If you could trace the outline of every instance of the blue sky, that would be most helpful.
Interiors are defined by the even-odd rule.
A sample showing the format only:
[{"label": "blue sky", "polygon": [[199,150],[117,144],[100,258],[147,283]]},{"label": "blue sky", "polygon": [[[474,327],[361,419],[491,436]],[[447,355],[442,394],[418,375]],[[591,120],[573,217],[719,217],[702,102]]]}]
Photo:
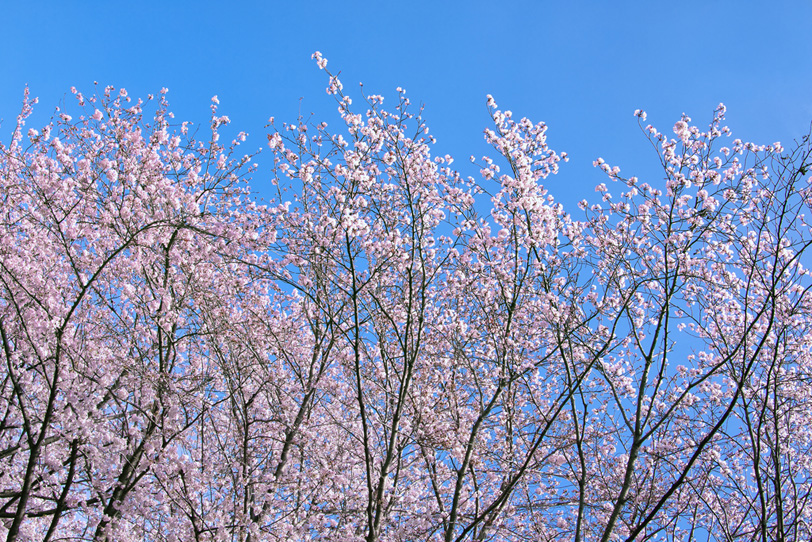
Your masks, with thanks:
[{"label": "blue sky", "polygon": [[[219,95],[221,113],[231,116],[234,127],[251,133],[248,149],[262,145],[267,117],[293,122],[300,111],[338,127],[334,104],[324,91],[326,80],[309,56],[319,49],[352,93],[363,80],[365,92],[385,95],[392,106],[397,85],[404,87],[413,103],[424,103],[426,120],[438,142],[435,153],[451,153],[463,167],[468,155],[486,153],[481,131],[489,125],[484,96],[492,93],[500,107],[548,124],[551,147],[569,153],[571,160],[548,185],[552,193],[566,201],[594,195],[592,187],[605,179],[591,164],[599,155],[629,174],[656,174],[656,158],[638,129],[633,110],[643,108],[660,131],[668,130],[684,111],[705,126],[718,102],[725,102],[734,136],[760,143],[789,142],[807,132],[812,118],[812,1],[798,1],[556,2],[540,0],[363,2],[337,1],[220,3],[200,0],[151,2],[29,1],[4,2],[0,14],[4,51],[0,61],[0,138],[8,141],[26,83],[40,100],[37,119],[43,123],[73,86],[89,95],[93,81],[125,88],[135,97],[167,87],[176,119],[206,123],[211,95]],[[262,191],[261,175],[252,183]]]}]

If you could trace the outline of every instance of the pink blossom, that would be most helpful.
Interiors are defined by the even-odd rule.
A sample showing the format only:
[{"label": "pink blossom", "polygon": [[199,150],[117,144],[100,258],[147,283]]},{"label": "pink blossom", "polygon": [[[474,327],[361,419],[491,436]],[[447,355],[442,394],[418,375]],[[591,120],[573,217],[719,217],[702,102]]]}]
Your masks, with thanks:
[{"label": "pink blossom", "polygon": [[261,202],[249,181],[260,158],[240,150],[243,132],[224,145],[217,130],[229,121],[212,97],[210,122],[198,141],[186,121],[175,125],[162,95],[149,114],[111,87],[63,112],[21,144],[33,101],[27,98],[8,145],[0,143],[0,364],[3,413],[0,425],[0,530],[8,540],[78,539],[111,540],[430,540],[685,539],[684,526],[714,539],[809,539],[812,403],[812,277],[806,267],[812,242],[807,216],[812,195],[806,176],[808,140],[784,157],[779,146],[736,141],[726,149],[721,104],[705,132],[681,116],[670,139],[651,126],[638,125],[662,168],[637,180],[599,157],[593,164],[622,189],[613,199],[604,181],[572,210],[552,196],[565,155],[549,146],[546,125],[500,109],[488,95],[492,125],[482,133],[491,150],[477,162],[481,177],[452,169],[453,157],[437,152],[425,122],[402,94],[390,110],[372,93],[358,112],[336,77],[327,72],[328,92],[335,95],[340,129],[329,133],[325,122],[270,125],[260,184],[271,181]]}]

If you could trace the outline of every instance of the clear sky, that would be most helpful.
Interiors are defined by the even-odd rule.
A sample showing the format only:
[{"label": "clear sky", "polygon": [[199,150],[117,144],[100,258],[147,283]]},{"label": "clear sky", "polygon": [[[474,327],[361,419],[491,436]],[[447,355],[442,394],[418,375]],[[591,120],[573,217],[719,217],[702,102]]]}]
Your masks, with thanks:
[{"label": "clear sky", "polygon": [[[365,92],[385,95],[392,106],[397,85],[404,87],[413,103],[424,103],[426,120],[438,142],[435,153],[451,153],[464,168],[467,156],[486,152],[481,131],[489,125],[484,96],[492,93],[500,107],[549,125],[548,140],[554,149],[567,152],[572,160],[547,184],[556,197],[582,199],[604,178],[591,164],[599,155],[628,174],[645,175],[657,160],[637,127],[634,109],[646,109],[649,122],[666,132],[684,111],[705,126],[718,102],[725,102],[734,136],[759,143],[784,142],[785,146],[808,131],[812,117],[812,1],[568,1],[524,0],[478,1],[250,1],[229,3],[200,0],[150,2],[17,0],[0,3],[0,32],[3,48],[0,64],[0,139],[8,141],[26,83],[40,100],[37,119],[44,122],[59,102],[67,99],[71,85],[90,95],[93,81],[127,89],[132,96],[142,96],[166,86],[176,119],[206,123],[211,95],[219,95],[221,114],[230,115],[234,127],[251,133],[248,149],[262,146],[266,118],[294,121],[299,111],[338,126],[334,105],[324,91],[326,79],[309,56],[319,49],[350,92],[363,80]],[[261,191],[261,175],[253,183]]]}]

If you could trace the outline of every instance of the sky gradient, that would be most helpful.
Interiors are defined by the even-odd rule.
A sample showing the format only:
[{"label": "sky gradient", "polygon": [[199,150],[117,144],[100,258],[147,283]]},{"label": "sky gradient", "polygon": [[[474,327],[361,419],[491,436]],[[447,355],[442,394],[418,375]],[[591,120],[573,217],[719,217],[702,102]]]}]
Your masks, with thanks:
[{"label": "sky gradient", "polygon": [[[141,2],[5,2],[0,13],[5,45],[0,82],[0,139],[8,141],[26,84],[41,101],[31,124],[44,123],[59,102],[71,102],[70,86],[90,95],[94,83],[126,88],[132,96],[143,96],[168,86],[170,106],[177,119],[207,123],[211,96],[219,95],[220,113],[231,116],[233,128],[250,132],[247,150],[262,146],[267,118],[294,122],[299,112],[338,126],[334,103],[323,91],[328,80],[309,57],[316,49],[322,52],[334,73],[339,71],[347,93],[359,98],[357,83],[363,81],[366,94],[383,94],[392,107],[398,86],[404,87],[413,103],[426,105],[424,116],[438,142],[434,154],[451,153],[463,167],[468,156],[487,153],[481,131],[490,125],[484,97],[491,93],[501,108],[548,124],[550,146],[571,156],[557,177],[547,182],[552,193],[562,200],[585,198],[604,177],[591,163],[600,156],[630,175],[656,175],[656,157],[638,129],[634,109],[646,109],[650,123],[667,132],[683,111],[705,127],[718,103],[725,102],[734,136],[764,144],[779,140],[786,146],[807,132],[812,120],[812,2],[712,1],[653,2],[437,1],[402,2],[243,2],[233,8],[211,1]],[[253,185],[262,192],[261,170]]]}]

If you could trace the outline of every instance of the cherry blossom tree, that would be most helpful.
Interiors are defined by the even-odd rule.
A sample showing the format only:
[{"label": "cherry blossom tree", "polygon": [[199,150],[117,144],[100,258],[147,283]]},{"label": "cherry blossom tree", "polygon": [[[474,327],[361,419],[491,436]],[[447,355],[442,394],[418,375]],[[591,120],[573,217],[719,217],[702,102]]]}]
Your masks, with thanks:
[{"label": "cherry blossom tree", "polygon": [[339,111],[339,129],[305,119],[270,130],[265,156],[272,173],[252,181],[268,197],[261,204],[248,184],[255,156],[238,153],[245,134],[224,145],[219,138],[229,120],[218,113],[216,96],[205,142],[169,113],[164,91],[143,103],[109,87],[90,99],[75,91],[77,120],[60,109],[44,129],[24,129],[35,101],[26,98],[9,145],[1,146],[0,329],[2,348],[0,447],[0,534],[11,540],[226,541],[304,540],[429,541],[508,540],[805,540],[811,537],[810,277],[805,265],[812,236],[805,214],[812,200],[806,170],[812,158],[808,137],[791,150],[730,140],[721,105],[704,131],[683,116],[668,137],[635,116],[660,159],[661,179],[628,177],[599,158],[594,164],[608,175],[595,200],[567,212],[543,186],[567,157],[548,148],[545,125],[514,117],[487,98],[493,124],[484,134],[495,155],[477,161],[478,177],[454,169],[451,156],[433,156],[430,132],[401,89],[391,110],[374,94],[358,108],[317,52]]}]

